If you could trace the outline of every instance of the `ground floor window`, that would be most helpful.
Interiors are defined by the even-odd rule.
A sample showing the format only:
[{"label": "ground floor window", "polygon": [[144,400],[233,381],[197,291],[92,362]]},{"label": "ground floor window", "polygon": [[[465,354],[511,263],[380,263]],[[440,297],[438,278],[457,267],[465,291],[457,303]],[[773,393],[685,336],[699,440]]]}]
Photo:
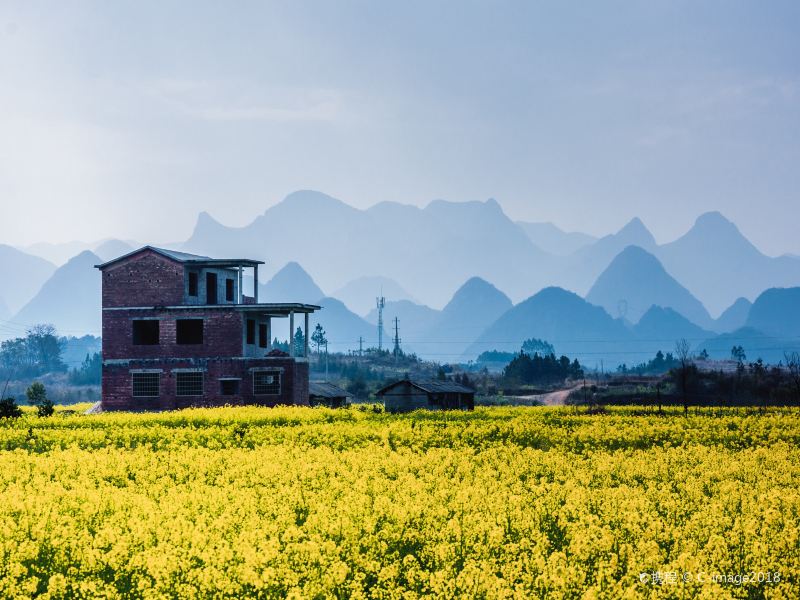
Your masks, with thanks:
[{"label": "ground floor window", "polygon": [[220,394],[223,396],[235,396],[239,395],[240,381],[239,379],[220,379]]},{"label": "ground floor window", "polygon": [[142,373],[132,373],[132,395],[135,397],[158,397],[160,394],[160,373],[156,372],[146,372]]},{"label": "ground floor window", "polygon": [[266,370],[262,371],[253,371],[253,391],[254,395],[279,395],[281,392],[281,374],[279,370]]},{"label": "ground floor window", "polygon": [[201,371],[195,371],[191,372],[176,372],[176,396],[203,396],[203,377],[204,373]]}]

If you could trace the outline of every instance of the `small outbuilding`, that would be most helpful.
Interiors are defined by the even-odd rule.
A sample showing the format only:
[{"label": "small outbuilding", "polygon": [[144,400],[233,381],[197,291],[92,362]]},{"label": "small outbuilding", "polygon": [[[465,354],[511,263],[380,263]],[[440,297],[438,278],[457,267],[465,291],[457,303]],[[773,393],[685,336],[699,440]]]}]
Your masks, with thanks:
[{"label": "small outbuilding", "polygon": [[331,383],[325,382],[309,382],[309,402],[311,406],[325,406],[331,408],[338,408],[343,407],[350,403],[352,396],[345,390]]},{"label": "small outbuilding", "polygon": [[387,412],[409,412],[417,409],[438,410],[474,410],[474,390],[461,384],[450,381],[423,380],[415,380],[405,379],[387,385],[375,394],[383,401]]}]

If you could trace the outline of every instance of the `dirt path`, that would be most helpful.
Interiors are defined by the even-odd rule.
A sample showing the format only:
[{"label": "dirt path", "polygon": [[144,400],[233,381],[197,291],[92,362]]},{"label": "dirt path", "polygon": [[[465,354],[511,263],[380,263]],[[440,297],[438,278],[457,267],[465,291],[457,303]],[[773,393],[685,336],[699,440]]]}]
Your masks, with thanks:
[{"label": "dirt path", "polygon": [[517,401],[523,405],[530,405],[541,404],[547,406],[561,406],[565,405],[566,400],[571,392],[576,389],[580,389],[583,385],[578,385],[573,387],[544,394],[540,394],[524,396],[516,396],[510,397]]}]

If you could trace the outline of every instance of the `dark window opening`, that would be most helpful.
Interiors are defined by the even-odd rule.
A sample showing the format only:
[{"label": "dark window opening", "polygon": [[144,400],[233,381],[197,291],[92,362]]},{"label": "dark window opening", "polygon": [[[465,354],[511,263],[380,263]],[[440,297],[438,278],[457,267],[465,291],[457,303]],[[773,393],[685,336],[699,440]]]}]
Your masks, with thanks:
[{"label": "dark window opening", "polygon": [[203,319],[176,319],[176,344],[203,344]]},{"label": "dark window opening", "polygon": [[188,272],[188,296],[198,296],[198,274],[195,272]]},{"label": "dark window opening", "polygon": [[160,393],[160,373],[132,373],[132,393],[133,397],[158,397]]},{"label": "dark window opening", "polygon": [[259,324],[258,333],[259,331],[259,347],[263,348],[267,347],[268,340],[267,333],[267,328],[266,324]]},{"label": "dark window opening", "polygon": [[239,391],[240,381],[232,379],[225,379],[220,381],[220,394],[223,396],[234,396],[239,395]]},{"label": "dark window opening", "polygon": [[256,322],[252,319],[247,319],[246,328],[246,344],[255,344],[255,328]]},{"label": "dark window opening", "polygon": [[176,373],[176,396],[203,396],[203,372],[198,371],[196,372],[180,372]]},{"label": "dark window opening", "polygon": [[212,305],[218,303],[217,294],[217,273],[206,273],[206,290],[207,304]]},{"label": "dark window opening", "polygon": [[281,392],[281,378],[280,371],[274,370],[268,371],[255,371],[253,374],[253,391],[254,395],[279,395]]},{"label": "dark window opening", "polygon": [[234,302],[234,280],[229,278],[226,281],[226,301],[230,302]]},{"label": "dark window opening", "polygon": [[155,319],[139,319],[132,321],[132,336],[134,345],[155,345],[159,344],[159,320]]}]

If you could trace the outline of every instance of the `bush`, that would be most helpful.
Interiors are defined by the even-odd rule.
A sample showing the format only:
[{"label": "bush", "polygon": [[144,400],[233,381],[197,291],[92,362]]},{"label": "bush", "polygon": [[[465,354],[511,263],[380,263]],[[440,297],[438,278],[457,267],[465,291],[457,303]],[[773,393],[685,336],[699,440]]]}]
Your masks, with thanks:
[{"label": "bush", "polygon": [[22,415],[22,411],[17,405],[15,399],[11,396],[6,398],[0,399],[0,418],[17,418]]},{"label": "bush", "polygon": [[54,412],[54,404],[47,398],[45,386],[39,382],[35,382],[26,390],[26,394],[29,404],[37,407],[37,413],[39,417],[50,417]]}]

